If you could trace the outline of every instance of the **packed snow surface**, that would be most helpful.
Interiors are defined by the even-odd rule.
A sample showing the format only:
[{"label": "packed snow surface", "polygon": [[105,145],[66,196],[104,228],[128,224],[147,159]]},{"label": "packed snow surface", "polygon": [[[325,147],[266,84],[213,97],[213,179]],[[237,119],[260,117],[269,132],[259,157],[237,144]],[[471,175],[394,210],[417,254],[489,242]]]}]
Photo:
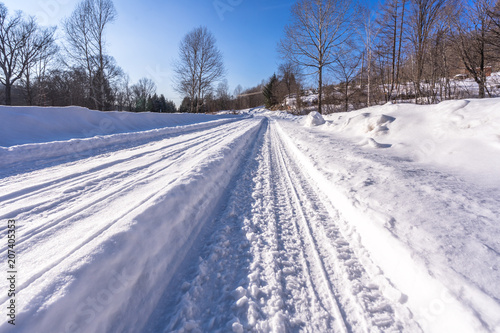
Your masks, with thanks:
[{"label": "packed snow surface", "polygon": [[[240,115],[180,115],[105,113],[78,108],[0,108],[4,120],[0,134],[0,221],[0,239],[5,240],[0,259],[7,263],[7,220],[16,219],[16,327],[1,321],[0,332],[457,332],[500,332],[500,99],[445,102],[435,106],[385,105],[348,113],[299,117],[263,109],[244,110]],[[0,306],[6,318],[8,281],[0,278]],[[325,119],[311,127],[311,119]]]}]

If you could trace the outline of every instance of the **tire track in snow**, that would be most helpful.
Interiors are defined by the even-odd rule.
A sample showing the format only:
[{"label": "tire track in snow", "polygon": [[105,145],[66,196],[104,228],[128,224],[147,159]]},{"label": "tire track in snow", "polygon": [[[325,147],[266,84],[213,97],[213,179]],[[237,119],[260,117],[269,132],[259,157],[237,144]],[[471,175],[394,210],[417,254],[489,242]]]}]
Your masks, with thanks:
[{"label": "tire track in snow", "polygon": [[[332,315],[333,323],[337,332],[348,332],[348,325],[345,321],[344,314],[342,314],[339,303],[334,291],[322,258],[317,247],[317,243],[312,234],[306,213],[303,207],[303,200],[299,199],[297,184],[295,177],[295,184],[289,169],[291,160],[285,161],[283,147],[279,144],[278,137],[274,129],[272,131],[272,140],[274,144],[274,148],[273,155],[280,174],[283,181],[283,185],[289,196],[290,209],[295,208],[295,216],[292,220],[295,228],[296,236],[300,238],[305,260],[306,271],[312,288],[325,309]],[[326,293],[326,298],[321,294]],[[314,257],[313,261],[309,258]]]},{"label": "tire track in snow", "polygon": [[[196,134],[194,138],[187,140],[182,139],[181,143],[149,151],[150,147],[146,146],[146,152],[139,152],[137,160],[142,165],[126,162],[122,164],[138,171],[130,173],[131,169],[122,171],[123,177],[117,179],[116,183],[106,184],[108,191],[102,194],[103,186],[98,182],[94,182],[95,188],[87,189],[78,195],[79,200],[82,204],[66,201],[64,196],[61,201],[65,204],[58,209],[63,215],[48,226],[41,223],[37,229],[33,231],[31,235],[21,228],[32,220],[36,220],[35,213],[28,211],[23,216],[15,218],[21,223],[19,230],[21,237],[17,245],[19,251],[22,255],[22,260],[25,272],[23,279],[19,281],[18,290],[23,290],[46,273],[55,268],[67,258],[78,251],[119,222],[126,216],[144,206],[158,193],[166,189],[177,179],[190,172],[217,148],[222,141],[228,142],[237,138],[242,134],[241,125],[233,123],[214,129],[202,135]],[[64,238],[69,235],[72,241],[66,241],[63,247],[57,245],[60,237]],[[76,182],[69,182],[69,187],[63,192],[70,193],[71,186],[75,186]],[[98,175],[105,171],[102,167],[97,172],[89,177]],[[164,159],[170,156],[178,156],[175,160]],[[161,146],[165,142],[156,142],[153,146]],[[44,253],[45,260],[39,257],[40,252]],[[55,213],[49,210],[44,212],[50,215]],[[170,166],[175,166],[176,170],[170,171]],[[0,303],[5,302],[5,297],[1,297]],[[34,195],[43,195],[42,191]],[[125,200],[125,205],[119,202]],[[87,162],[93,164],[92,159]],[[182,144],[191,141],[188,145]],[[114,162],[109,164],[114,167]],[[26,216],[28,221],[24,220]]]},{"label": "tire track in snow", "polygon": [[[33,186],[41,190],[29,192],[30,188],[17,192],[27,193],[6,202],[2,211],[15,203],[16,209],[4,213],[0,218],[15,217],[20,221],[27,221],[18,228],[24,234],[17,244],[17,246],[29,241],[34,237],[46,237],[45,232],[58,228],[60,223],[70,219],[75,220],[79,214],[98,205],[105,200],[113,199],[141,184],[154,181],[155,175],[191,157],[198,154],[220,142],[223,133],[227,135],[233,133],[237,130],[235,123],[216,130],[212,129],[204,133],[163,146],[163,142],[156,143],[151,147],[147,146],[130,156],[107,163],[101,164],[97,167],[92,167],[87,171],[82,171],[62,177],[65,181],[61,182],[61,178],[45,181],[40,185]],[[31,221],[35,222],[41,214],[50,216],[50,220],[31,226]],[[31,202],[40,200],[43,202],[33,205]],[[88,200],[82,200],[82,195],[92,199]],[[55,185],[44,188],[47,183]],[[192,153],[188,154],[192,148],[197,149]],[[48,171],[50,175],[54,176],[54,172]],[[118,165],[123,169],[115,170]],[[104,173],[108,169],[113,171]],[[0,251],[6,250],[4,246]],[[84,165],[79,167],[85,169]],[[219,135],[211,138],[215,134]]]},{"label": "tire track in snow", "polygon": [[[142,157],[166,151],[177,146],[182,146],[177,150],[173,150],[174,153],[198,145],[204,138],[208,138],[226,128],[234,130],[236,124],[232,123],[209,129],[204,131],[191,133],[176,137],[165,139],[159,142],[135,147],[131,149],[131,153],[124,158],[114,159],[110,161],[95,163],[95,166],[88,168],[89,159],[65,165],[74,167],[81,171],[57,178],[50,170],[57,170],[57,167],[49,168],[46,175],[42,172],[34,172],[6,178],[3,183],[0,189],[4,190],[9,187],[15,187],[8,193],[0,196],[0,201],[7,205],[27,199],[31,201],[38,194],[45,194],[51,190],[57,190],[63,187],[69,187],[91,179],[95,180],[95,175],[99,175],[102,171],[123,164],[130,164],[131,161],[140,159]],[[0,217],[11,216],[16,212],[10,212]],[[35,185],[31,184],[25,185],[29,180],[38,183]],[[110,155],[98,153],[104,157]],[[161,158],[168,158],[171,156],[165,155]],[[187,145],[182,147],[183,143]]]},{"label": "tire track in snow", "polygon": [[[233,188],[227,209],[219,219],[198,263],[196,263],[195,276],[187,280],[182,285],[183,293],[176,302],[180,305],[169,311],[172,315],[166,320],[167,324],[161,331],[168,332],[200,331],[221,332],[233,331],[240,332],[247,330],[259,332],[286,332],[306,324],[302,322],[294,323],[289,320],[290,312],[299,313],[308,312],[308,318],[314,317],[315,313],[309,313],[308,294],[302,290],[306,283],[300,278],[294,280],[294,286],[301,290],[292,302],[287,302],[285,275],[291,273],[290,266],[294,265],[292,256],[288,256],[289,248],[285,248],[281,242],[278,207],[284,198],[275,198],[276,194],[272,184],[276,177],[271,169],[270,138],[267,126],[266,131],[262,131],[245,169]],[[296,310],[291,309],[297,299],[302,306]],[[311,326],[321,329],[327,326],[313,324]],[[159,331],[158,326],[151,331]],[[325,317],[328,313],[324,312],[321,316]]]},{"label": "tire track in snow", "polygon": [[[396,318],[390,303],[382,296],[377,286],[367,275],[361,263],[350,248],[350,244],[341,235],[335,223],[339,216],[335,210],[325,208],[317,189],[312,188],[300,169],[290,157],[271,124],[264,146],[268,145],[268,150],[264,148],[262,154],[269,156],[262,159],[264,165],[259,168],[270,174],[270,187],[264,190],[264,194],[254,190],[252,197],[274,197],[275,218],[263,214],[268,206],[262,202],[260,208],[253,211],[252,222],[244,225],[250,232],[249,240],[254,239],[251,250],[254,259],[250,267],[247,288],[240,287],[243,297],[237,303],[259,304],[258,311],[249,306],[247,320],[240,320],[238,328],[261,332],[288,332],[295,331],[318,332],[345,332],[397,332],[402,330],[402,325]],[[321,237],[327,229],[320,222],[330,226],[329,233],[330,237]],[[257,298],[253,291],[255,287],[262,292]],[[262,186],[256,188],[265,187],[266,182],[262,182]],[[281,285],[276,281],[281,279]],[[282,295],[280,299],[275,295]]]},{"label": "tire track in snow", "polygon": [[164,296],[163,306],[154,317],[163,319],[151,319],[151,325],[145,330],[155,332],[183,332],[187,331],[196,332],[227,332],[240,326],[238,315],[245,315],[244,307],[249,306],[258,312],[257,306],[251,302],[247,303],[246,290],[240,286],[247,279],[251,255],[249,251],[250,244],[245,235],[242,225],[251,217],[251,213],[256,204],[256,200],[252,197],[253,189],[257,186],[258,161],[255,157],[261,147],[262,135],[268,126],[264,123],[253,146],[249,151],[242,171],[232,185],[225,209],[213,223],[211,234],[207,239],[198,259],[188,264],[188,271],[194,271],[182,276],[182,281],[176,282],[175,289],[180,289],[180,293],[176,293],[170,289]]},{"label": "tire track in snow", "polygon": [[[250,231],[250,238],[257,238],[252,249],[254,260],[251,266],[253,270],[249,276],[249,289],[255,302],[261,306],[263,315],[255,324],[248,322],[249,326],[259,332],[285,332],[296,331],[323,332],[332,330],[332,318],[323,300],[315,286],[314,277],[305,252],[304,240],[300,237],[296,223],[297,216],[294,204],[290,197],[284,178],[283,169],[277,154],[270,128],[266,134],[263,151],[261,172],[264,185],[261,204],[264,212],[272,210],[273,214],[255,214],[252,219],[253,223],[247,226]],[[259,287],[265,292],[261,295],[255,295],[253,291],[255,287]],[[254,281],[259,273],[261,278]],[[252,318],[250,311],[248,317]]]},{"label": "tire track in snow", "polygon": [[[303,218],[299,220],[299,228],[309,241],[309,245],[315,250],[315,257],[320,260],[325,273],[324,278],[330,281],[332,289],[332,297],[338,295],[336,298],[339,309],[346,318],[349,324],[347,327],[348,331],[363,332],[369,331],[390,332],[403,331],[402,324],[394,312],[394,307],[400,307],[399,301],[392,303],[384,297],[379,290],[379,286],[371,277],[367,270],[373,270],[366,258],[358,258],[352,244],[343,234],[349,234],[349,230],[342,230],[338,227],[348,225],[329,201],[325,200],[318,189],[314,187],[312,182],[303,172],[291,156],[275,127],[273,127],[274,135],[282,160],[282,165],[288,175],[290,186],[296,200],[296,204],[302,213]],[[412,322],[407,316],[403,321]]]}]

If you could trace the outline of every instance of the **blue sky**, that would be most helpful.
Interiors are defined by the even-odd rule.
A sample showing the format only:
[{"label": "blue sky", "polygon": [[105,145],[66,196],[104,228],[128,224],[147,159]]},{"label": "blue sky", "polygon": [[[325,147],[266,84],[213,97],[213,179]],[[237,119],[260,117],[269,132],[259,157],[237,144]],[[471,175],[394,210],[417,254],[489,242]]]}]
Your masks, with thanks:
[{"label": "blue sky", "polygon": [[[288,23],[290,9],[295,1],[280,0],[145,0],[113,0],[119,16],[110,27],[107,34],[108,52],[131,78],[131,82],[135,83],[142,77],[150,77],[157,83],[158,93],[163,93],[167,98],[172,99],[179,105],[181,98],[172,88],[172,71],[173,63],[177,57],[179,43],[186,33],[199,26],[206,26],[216,37],[218,46],[223,53],[227,72],[227,78],[231,91],[240,83],[245,89],[255,85],[273,74],[281,61],[277,51],[277,44],[283,34],[284,26]],[[21,10],[27,14],[36,16],[41,25],[60,25],[62,19],[70,15],[80,0],[3,0],[10,12]]]}]

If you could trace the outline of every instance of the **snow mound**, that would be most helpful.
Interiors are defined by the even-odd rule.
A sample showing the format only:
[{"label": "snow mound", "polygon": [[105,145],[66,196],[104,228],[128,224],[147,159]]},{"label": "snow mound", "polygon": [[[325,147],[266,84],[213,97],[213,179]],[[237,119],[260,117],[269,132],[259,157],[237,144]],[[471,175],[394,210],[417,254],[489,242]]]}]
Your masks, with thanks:
[{"label": "snow mound", "polygon": [[305,126],[310,127],[317,126],[325,124],[326,121],[325,120],[321,114],[315,111],[312,111],[314,112],[309,113],[305,121]]},{"label": "snow mound", "polygon": [[374,117],[369,117],[366,122],[366,132],[370,134],[375,136],[381,134],[386,134],[389,130],[390,129],[386,126],[390,123],[394,122],[397,118],[381,114],[383,115],[372,116]]},{"label": "snow mound", "polygon": [[366,113],[357,114],[351,117],[348,117],[344,122],[342,126],[342,130],[352,132],[358,135],[368,135],[368,137],[375,137],[380,135],[387,134],[389,130],[388,125],[397,119],[394,117],[383,114],[376,114],[368,113],[364,112]]}]

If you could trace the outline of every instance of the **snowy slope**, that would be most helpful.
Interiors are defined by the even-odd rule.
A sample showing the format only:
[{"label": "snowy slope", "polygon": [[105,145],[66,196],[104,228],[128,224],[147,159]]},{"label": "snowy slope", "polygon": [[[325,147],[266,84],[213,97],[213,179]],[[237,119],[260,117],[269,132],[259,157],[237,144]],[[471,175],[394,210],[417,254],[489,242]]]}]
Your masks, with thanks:
[{"label": "snowy slope", "polygon": [[[76,109],[72,118],[54,117],[49,127],[38,121],[31,134],[13,131],[0,135],[0,139],[20,143],[0,149],[0,220],[16,219],[18,264],[16,328],[1,321],[0,332],[479,332],[500,332],[500,176],[498,168],[499,100],[445,102],[437,106],[387,105],[332,116],[296,117],[266,110],[246,110],[243,116],[143,115],[117,126],[117,133],[76,138],[77,126],[62,132],[94,112]],[[14,119],[25,115],[24,109],[4,108]],[[0,298],[0,307],[5,309],[9,300],[5,293]],[[6,239],[6,225],[0,225],[0,239]],[[165,116],[161,129],[155,127],[160,120],[147,118]],[[7,280],[1,279],[0,290],[7,290]],[[27,110],[33,114],[59,110]],[[6,262],[6,242],[0,260]]]}]

